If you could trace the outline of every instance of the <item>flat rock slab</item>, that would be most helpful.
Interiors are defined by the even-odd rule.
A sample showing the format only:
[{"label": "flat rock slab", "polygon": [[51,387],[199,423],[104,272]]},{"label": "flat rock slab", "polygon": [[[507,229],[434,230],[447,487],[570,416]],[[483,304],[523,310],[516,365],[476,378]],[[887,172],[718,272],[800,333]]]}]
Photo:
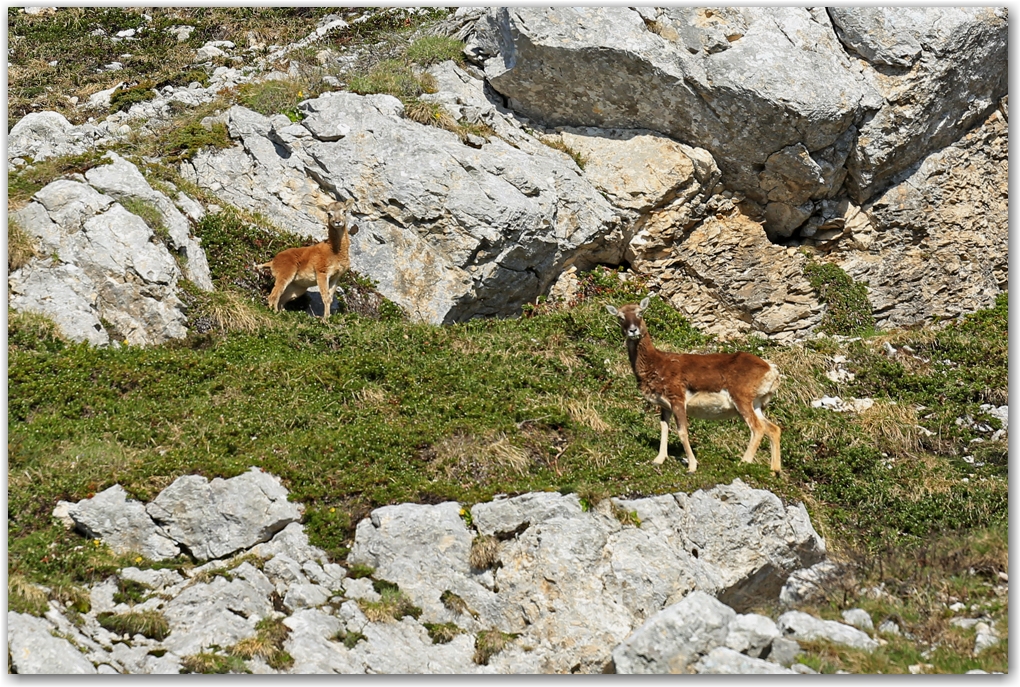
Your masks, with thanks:
[{"label": "flat rock slab", "polygon": [[162,560],[175,557],[180,553],[180,547],[168,536],[164,530],[155,524],[146,512],[145,506],[140,502],[128,499],[126,491],[119,485],[114,485],[90,499],[83,500],[71,506],[68,513],[77,527],[91,537],[101,539],[113,550],[118,553],[136,552],[152,560]]},{"label": "flat rock slab", "polygon": [[287,501],[287,492],[278,478],[253,467],[249,472],[227,480],[217,478],[210,481],[203,477],[195,475],[181,477],[161,492],[146,508],[150,517],[195,557],[202,560],[223,557],[266,541],[289,524],[300,519],[303,506]]},{"label": "flat rock slab", "polygon": [[860,630],[836,621],[821,620],[801,611],[789,611],[778,618],[777,625],[785,637],[801,640],[823,640],[870,652],[879,646],[878,642]]}]

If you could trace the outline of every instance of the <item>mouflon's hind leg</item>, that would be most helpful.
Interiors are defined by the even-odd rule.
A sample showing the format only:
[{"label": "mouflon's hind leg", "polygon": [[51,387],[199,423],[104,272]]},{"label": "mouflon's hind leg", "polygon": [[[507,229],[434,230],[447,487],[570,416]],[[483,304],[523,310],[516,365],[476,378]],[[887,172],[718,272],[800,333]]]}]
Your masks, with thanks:
[{"label": "mouflon's hind leg", "polygon": [[672,416],[672,411],[667,408],[661,408],[660,417],[660,446],[658,455],[652,462],[653,464],[660,465],[664,462],[668,454],[669,421]]}]

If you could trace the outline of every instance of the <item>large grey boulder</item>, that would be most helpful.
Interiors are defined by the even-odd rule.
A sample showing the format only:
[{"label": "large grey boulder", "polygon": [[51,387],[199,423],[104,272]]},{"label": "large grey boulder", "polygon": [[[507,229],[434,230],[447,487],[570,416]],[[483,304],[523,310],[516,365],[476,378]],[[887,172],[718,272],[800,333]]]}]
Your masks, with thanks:
[{"label": "large grey boulder", "polygon": [[929,155],[905,173],[910,175],[892,187],[874,196],[846,226],[845,235],[828,257],[857,281],[868,283],[868,297],[878,326],[889,328],[916,325],[935,317],[952,318],[994,305],[996,295],[1008,288],[1009,223],[1008,212],[1008,123],[1003,111],[994,111],[984,122],[951,145]]},{"label": "large grey boulder", "polygon": [[86,180],[94,188],[118,200],[136,200],[151,204],[158,211],[168,235],[170,246],[182,260],[185,276],[201,289],[208,291],[214,289],[205,253],[200,246],[200,240],[192,236],[189,221],[165,194],[152,188],[136,166],[111,151],[106,156],[112,160],[112,164],[94,166],[85,173]]},{"label": "large grey boulder", "polygon": [[9,656],[15,673],[24,675],[31,674],[96,674],[96,668],[69,640],[52,635],[55,628],[45,620],[10,610],[7,615]]},{"label": "large grey boulder", "polygon": [[688,667],[697,657],[725,644],[729,625],[736,615],[734,610],[702,591],[694,591],[678,603],[666,608],[650,618],[613,650],[612,656],[616,672],[622,674],[645,673],[678,673],[687,672]]},{"label": "large grey boulder", "polygon": [[776,663],[743,654],[727,647],[716,647],[709,652],[692,666],[694,672],[701,674],[796,674],[796,671],[784,667]]},{"label": "large grey boulder", "polygon": [[[789,572],[824,555],[824,544],[811,527],[802,506],[785,508],[775,496],[737,482],[707,491],[630,500],[613,499],[616,507],[637,512],[641,527],[623,526],[607,509],[584,511],[576,494],[534,493],[474,505],[470,517],[479,535],[496,539],[491,569],[472,569],[469,555],[474,536],[454,503],[425,506],[410,504],[380,508],[359,524],[348,562],[373,566],[376,577],[397,583],[422,610],[421,622],[453,622],[472,631],[491,628],[522,634],[521,641],[538,647],[528,655],[542,671],[600,672],[608,660],[607,649],[623,641],[629,632],[647,618],[697,590],[742,602],[775,596]],[[735,629],[731,644],[760,655],[770,638],[768,626],[751,620]],[[446,591],[456,594],[468,606],[466,611],[448,609],[441,598]],[[717,543],[719,538],[732,540],[732,544]],[[350,594],[355,584],[344,584]]]},{"label": "large grey boulder", "polygon": [[68,513],[77,527],[88,536],[101,539],[117,553],[137,553],[152,560],[162,560],[175,557],[180,553],[180,548],[147,514],[143,503],[133,500],[129,500],[125,491],[120,485],[115,485],[89,498],[71,506]]},{"label": "large grey boulder", "polygon": [[846,187],[860,204],[925,155],[951,143],[991,111],[1006,91],[1007,14],[1002,8],[830,8],[556,7],[492,8],[478,20],[466,53],[482,62],[492,88],[507,97],[511,110],[547,126],[650,128],[683,142],[708,149],[715,158],[729,188],[744,192],[763,209],[767,229],[772,237],[788,237]]},{"label": "large grey boulder", "polygon": [[[588,126],[655,129],[686,143],[706,148],[714,155],[730,187],[744,192],[761,204],[772,202],[793,206],[837,190],[845,172],[840,172],[849,149],[846,135],[862,112],[881,103],[876,89],[861,77],[839,45],[825,12],[803,8],[528,8],[493,8],[478,22],[474,42],[485,61],[485,74],[496,90],[510,99],[511,109],[548,125]],[[788,157],[760,180],[758,173],[774,153]]]},{"label": "large grey boulder", "polygon": [[848,187],[859,204],[901,172],[931,153],[951,144],[993,111],[999,101],[1008,91],[1008,13],[1005,7],[835,7],[826,9],[839,38],[858,60],[862,72],[883,96],[883,106],[860,124],[857,142],[846,164],[850,172]]},{"label": "large grey boulder", "polygon": [[223,557],[268,540],[289,524],[300,519],[303,507],[287,500],[287,492],[278,478],[253,467],[249,472],[227,480],[216,478],[210,481],[198,475],[179,477],[146,506],[147,514],[193,556],[201,560]]}]

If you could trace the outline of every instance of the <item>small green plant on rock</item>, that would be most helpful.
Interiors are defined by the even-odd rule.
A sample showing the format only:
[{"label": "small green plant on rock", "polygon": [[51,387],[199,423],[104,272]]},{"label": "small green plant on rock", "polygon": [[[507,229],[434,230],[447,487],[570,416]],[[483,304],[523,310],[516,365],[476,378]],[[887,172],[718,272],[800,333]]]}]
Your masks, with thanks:
[{"label": "small green plant on rock", "polygon": [[113,595],[114,602],[119,603],[123,603],[132,605],[144,601],[152,590],[148,585],[132,580],[122,578],[118,578],[117,583],[117,590]]},{"label": "small green plant on rock", "polygon": [[345,647],[352,650],[358,642],[367,638],[363,633],[355,631],[345,631],[341,630],[335,635],[334,639],[344,644]]},{"label": "small green plant on rock", "polygon": [[423,624],[434,644],[445,644],[450,642],[459,634],[464,633],[464,630],[451,621],[446,623],[425,623]]},{"label": "small green plant on rock", "polygon": [[26,231],[21,226],[16,220],[8,218],[8,267],[9,273],[19,269],[38,255],[32,236]]},{"label": "small green plant on rock", "polygon": [[119,88],[113,92],[110,98],[111,105],[110,112],[116,112],[129,110],[131,106],[137,103],[154,99],[157,94],[153,89],[154,85],[152,81],[144,80],[136,85],[128,88]]},{"label": "small green plant on rock", "polygon": [[375,571],[373,567],[365,564],[355,564],[348,569],[347,576],[352,579],[359,579],[372,576]]},{"label": "small green plant on rock", "polygon": [[489,535],[478,535],[473,539],[469,555],[469,563],[474,570],[487,570],[495,567],[500,564],[499,553],[499,542],[496,537]]},{"label": "small green plant on rock", "polygon": [[251,672],[242,657],[233,655],[226,655],[210,652],[203,652],[198,654],[184,657],[181,662],[181,673],[214,674],[237,674],[242,673],[247,674]]},{"label": "small green plant on rock", "polygon": [[454,60],[459,66],[464,66],[465,62],[463,51],[465,43],[448,36],[427,36],[417,40],[407,48],[406,57],[410,61],[423,66],[427,66],[448,60]]},{"label": "small green plant on rock", "polygon": [[868,334],[874,330],[875,322],[870,302],[867,297],[867,288],[865,284],[857,283],[840,267],[832,263],[822,263],[812,260],[804,267],[804,273],[822,301],[828,306],[819,329],[828,334],[838,334],[848,336],[856,336]]},{"label": "small green plant on rock", "polygon": [[376,622],[401,619],[405,616],[410,616],[416,619],[421,615],[422,611],[419,607],[413,605],[409,597],[404,594],[395,583],[383,580],[373,580],[373,586],[380,595],[380,601],[358,600],[359,606],[367,618],[371,621]]},{"label": "small green plant on rock", "polygon": [[517,634],[505,633],[495,629],[491,629],[482,631],[476,634],[475,651],[473,659],[476,664],[483,665],[488,665],[491,657],[505,649],[509,642],[516,638]]},{"label": "small green plant on rock", "polygon": [[279,619],[267,617],[259,621],[256,625],[256,635],[242,640],[227,650],[230,654],[245,659],[262,658],[273,668],[278,670],[288,668],[293,665],[294,660],[282,647],[284,642],[290,634],[290,629]]},{"label": "small green plant on rock", "polygon": [[167,637],[170,631],[168,623],[161,613],[154,611],[132,612],[117,614],[108,612],[98,614],[97,619],[101,626],[111,632],[130,635],[140,634],[160,642]]}]

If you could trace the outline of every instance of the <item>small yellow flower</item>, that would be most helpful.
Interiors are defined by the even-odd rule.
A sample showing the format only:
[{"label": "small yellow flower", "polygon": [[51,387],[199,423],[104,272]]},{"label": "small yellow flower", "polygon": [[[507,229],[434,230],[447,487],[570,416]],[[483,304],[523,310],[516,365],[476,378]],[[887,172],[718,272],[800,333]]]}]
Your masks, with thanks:
[{"label": "small yellow flower", "polygon": [[138,558],[137,556],[134,562],[136,563],[140,563],[144,560],[143,559],[140,555]]},{"label": "small yellow flower", "polygon": [[303,92],[304,91],[300,90],[298,92],[298,97],[301,98],[304,96]]},{"label": "small yellow flower", "polygon": [[330,513],[334,513],[335,511],[335,507],[331,507],[330,509]]}]

